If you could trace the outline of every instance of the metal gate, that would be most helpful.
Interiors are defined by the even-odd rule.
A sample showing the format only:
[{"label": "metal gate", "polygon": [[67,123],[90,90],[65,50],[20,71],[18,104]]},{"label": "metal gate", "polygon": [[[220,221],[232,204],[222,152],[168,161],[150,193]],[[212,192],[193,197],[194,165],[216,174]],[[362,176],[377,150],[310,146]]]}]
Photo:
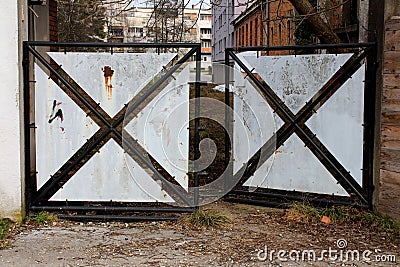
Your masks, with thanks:
[{"label": "metal gate", "polygon": [[[245,47],[226,50],[226,65],[234,63],[235,71],[225,71],[226,87],[226,104],[228,105],[233,93],[233,108],[235,115],[242,120],[233,119],[233,114],[227,112],[226,128],[233,132],[234,140],[227,149],[226,160],[230,167],[232,179],[239,182],[226,199],[242,202],[286,207],[289,201],[298,200],[325,205],[330,204],[349,204],[372,208],[373,176],[376,57],[376,48],[374,43],[358,44],[276,47]],[[291,51],[284,56],[276,56],[282,51]],[[243,133],[236,129],[244,125],[246,129]]]},{"label": "metal gate", "polygon": [[[60,218],[138,220],[154,220],[177,219],[176,213],[193,211],[198,205],[198,191],[188,189],[189,185],[198,185],[198,175],[195,168],[188,169],[189,131],[194,131],[194,155],[198,157],[199,119],[194,117],[194,127],[188,127],[185,123],[189,122],[189,87],[194,88],[196,97],[200,91],[201,44],[178,44],[78,43],[24,42],[23,50],[24,88],[26,195],[27,210],[35,212],[42,210],[60,212]],[[187,129],[181,131],[179,143],[173,142],[164,146],[160,153],[160,147],[168,141],[158,139],[162,127],[172,131],[178,126]],[[162,155],[172,150],[181,151],[181,156],[176,158],[177,168]],[[177,106],[183,111],[174,113],[174,118],[169,118],[164,115]],[[196,100],[190,107],[198,115],[199,107]],[[148,128],[145,120],[151,120],[152,128]],[[194,77],[190,79],[190,63]],[[147,127],[144,135],[141,127]],[[145,140],[149,135],[153,140]]]},{"label": "metal gate", "polygon": [[[204,175],[200,167],[200,117],[208,116],[200,110],[201,64],[201,48],[199,44],[158,44],[25,42],[23,47],[26,187],[27,210],[35,212],[42,210],[61,212],[60,218],[138,220],[154,220],[177,219],[177,213],[192,211],[200,205],[221,197],[230,190],[227,199],[256,204],[286,206],[288,201],[303,200],[321,204],[349,204],[372,208],[375,93],[376,51],[375,43],[355,44],[278,47],[251,47],[226,50],[226,67],[233,59],[234,69],[225,68],[225,77],[225,94],[225,105],[219,105],[215,100],[203,99],[202,104],[212,106],[213,111],[225,114],[225,157],[226,169],[221,177],[204,187],[199,186],[199,175]],[[282,56],[268,55],[289,49],[292,55]],[[319,50],[317,54],[299,54],[311,50]],[[194,161],[189,160],[189,150],[193,151]],[[193,133],[193,141],[189,141],[189,130]],[[190,87],[195,92],[189,97]]]}]

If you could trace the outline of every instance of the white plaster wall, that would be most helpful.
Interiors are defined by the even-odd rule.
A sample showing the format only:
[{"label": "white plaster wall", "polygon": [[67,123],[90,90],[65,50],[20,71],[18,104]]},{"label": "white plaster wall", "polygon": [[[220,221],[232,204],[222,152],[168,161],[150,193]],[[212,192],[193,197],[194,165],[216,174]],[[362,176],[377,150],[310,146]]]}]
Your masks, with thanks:
[{"label": "white plaster wall", "polygon": [[[26,16],[26,6],[22,1],[20,6],[15,0],[3,0],[0,12],[0,35],[3,39],[0,43],[0,56],[1,60],[0,69],[0,77],[1,83],[0,88],[1,92],[0,103],[0,217],[5,217],[19,221],[22,217],[22,182],[21,159],[20,108],[20,97],[21,59],[20,55],[21,47],[20,39],[24,37],[19,29],[24,30],[23,26]],[[20,17],[18,13],[22,13]]]}]

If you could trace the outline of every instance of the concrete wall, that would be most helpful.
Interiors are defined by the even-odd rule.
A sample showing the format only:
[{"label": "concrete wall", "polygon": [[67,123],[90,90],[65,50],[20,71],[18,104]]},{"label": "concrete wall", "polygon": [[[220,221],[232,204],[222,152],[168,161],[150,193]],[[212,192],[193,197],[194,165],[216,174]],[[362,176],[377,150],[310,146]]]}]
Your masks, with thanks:
[{"label": "concrete wall", "polygon": [[0,111],[0,207],[0,217],[6,217],[18,221],[22,219],[23,213],[23,185],[22,181],[23,167],[23,162],[22,130],[22,120],[19,119],[22,117],[22,84],[21,80],[22,76],[21,67],[22,55],[21,51],[22,44],[22,40],[26,39],[26,32],[27,12],[26,1],[4,0],[0,13],[2,27],[0,27],[0,36],[2,36],[2,42],[0,42],[0,56],[1,60],[0,71],[1,86]]},{"label": "concrete wall", "polygon": [[385,27],[383,61],[383,85],[381,127],[381,159],[380,172],[379,195],[379,203],[378,210],[393,217],[400,219],[400,114],[400,86],[399,82],[400,78],[400,0],[385,1]]}]

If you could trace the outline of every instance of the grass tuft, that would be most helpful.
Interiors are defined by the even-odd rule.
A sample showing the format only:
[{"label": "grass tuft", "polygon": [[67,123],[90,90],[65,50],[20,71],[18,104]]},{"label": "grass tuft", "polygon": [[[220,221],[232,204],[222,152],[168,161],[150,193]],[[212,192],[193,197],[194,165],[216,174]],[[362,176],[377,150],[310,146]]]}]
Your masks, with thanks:
[{"label": "grass tuft", "polygon": [[296,203],[293,203],[291,208],[288,210],[286,215],[288,219],[292,221],[308,223],[309,222],[315,222],[320,220],[322,216],[319,213],[318,209],[309,205],[302,203],[294,202]]},{"label": "grass tuft", "polygon": [[308,223],[312,222],[315,223],[321,221],[322,216],[326,216],[330,218],[333,223],[346,223],[357,222],[369,227],[376,227],[380,228],[388,233],[388,235],[396,238],[400,238],[400,221],[381,214],[368,211],[349,206],[334,206],[323,209],[318,209],[304,203],[293,203],[292,207],[287,212],[286,216],[288,220],[299,222]]},{"label": "grass tuft", "polygon": [[12,223],[10,220],[6,219],[0,219],[0,250],[9,248],[9,244],[5,238],[6,238],[9,232],[10,226],[11,228]]},{"label": "grass tuft", "polygon": [[197,227],[212,227],[216,228],[225,226],[227,224],[231,221],[227,216],[211,211],[198,210],[196,211],[190,215],[184,218],[183,221],[191,224]]},{"label": "grass tuft", "polygon": [[57,221],[57,217],[47,212],[43,211],[41,211],[35,216],[29,219],[35,222],[39,225],[42,225],[47,224],[47,225],[51,224],[56,221]]},{"label": "grass tuft", "polygon": [[11,224],[11,221],[10,221],[6,219],[0,219],[0,240],[1,240],[8,234],[8,230]]}]

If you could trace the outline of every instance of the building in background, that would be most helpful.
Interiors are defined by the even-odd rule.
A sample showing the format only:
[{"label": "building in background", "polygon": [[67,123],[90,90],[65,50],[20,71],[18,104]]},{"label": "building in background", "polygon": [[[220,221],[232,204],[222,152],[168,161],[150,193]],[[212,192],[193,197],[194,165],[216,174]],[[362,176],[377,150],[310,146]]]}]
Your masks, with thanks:
[{"label": "building in background", "polygon": [[[199,9],[194,6],[180,10],[179,7],[174,10],[169,8],[163,9],[156,9],[152,7],[135,7],[129,10],[123,11],[125,7],[119,3],[112,3],[107,5],[107,24],[106,26],[108,42],[131,42],[135,43],[142,42],[151,42],[155,43],[170,42],[188,42],[201,43],[202,55],[202,69],[208,71],[211,66],[211,42],[212,38],[211,23],[212,20],[211,9]],[[140,48],[138,51],[131,49],[127,52],[141,52]],[[192,64],[193,68],[196,65]]]},{"label": "building in background", "polygon": [[[294,21],[295,15],[295,10],[291,3],[287,0],[275,1],[257,0],[248,8],[241,13],[232,23],[234,27],[235,37],[235,46],[238,47],[261,46],[286,46],[294,44],[294,35],[295,25]],[[291,51],[276,51],[272,54],[286,54]]]},{"label": "building in background", "polygon": [[147,36],[146,27],[152,11],[154,10],[150,8],[138,8],[136,7],[128,11],[121,11],[123,7],[119,7],[120,4],[111,4],[107,6],[106,18],[107,16],[107,23],[106,27],[107,35],[107,42],[145,42],[149,39]]},{"label": "building in background", "polygon": [[[257,0],[240,14],[232,23],[234,27],[235,37],[235,41],[234,46],[238,47],[261,46],[283,46],[313,44],[319,43],[318,39],[312,32],[303,16],[298,15],[295,9],[289,0],[271,1],[261,0]],[[344,43],[349,42],[359,42],[366,41],[366,36],[363,25],[366,25],[366,12],[365,1],[349,0],[314,0],[309,3],[312,3],[317,11],[323,14],[322,18],[328,25],[340,38]],[[268,54],[275,55],[279,54],[281,55],[290,53],[290,51],[275,51]]]},{"label": "building in background", "polygon": [[187,20],[187,25],[190,26],[190,32],[192,36],[192,41],[201,43],[202,60],[202,70],[211,71],[212,60],[211,56],[212,46],[211,44],[212,40],[212,13],[211,9],[199,9],[192,6],[192,8],[186,8],[184,11],[185,17]]},{"label": "building in background", "polygon": [[234,25],[232,24],[236,17],[250,5],[253,0],[245,1],[246,2],[235,0],[221,0],[219,1],[214,1],[212,8],[212,50],[213,72],[213,77],[214,81],[219,82],[223,82],[224,67],[221,65],[225,63],[225,48],[234,46],[234,39],[235,41],[234,32]]}]

